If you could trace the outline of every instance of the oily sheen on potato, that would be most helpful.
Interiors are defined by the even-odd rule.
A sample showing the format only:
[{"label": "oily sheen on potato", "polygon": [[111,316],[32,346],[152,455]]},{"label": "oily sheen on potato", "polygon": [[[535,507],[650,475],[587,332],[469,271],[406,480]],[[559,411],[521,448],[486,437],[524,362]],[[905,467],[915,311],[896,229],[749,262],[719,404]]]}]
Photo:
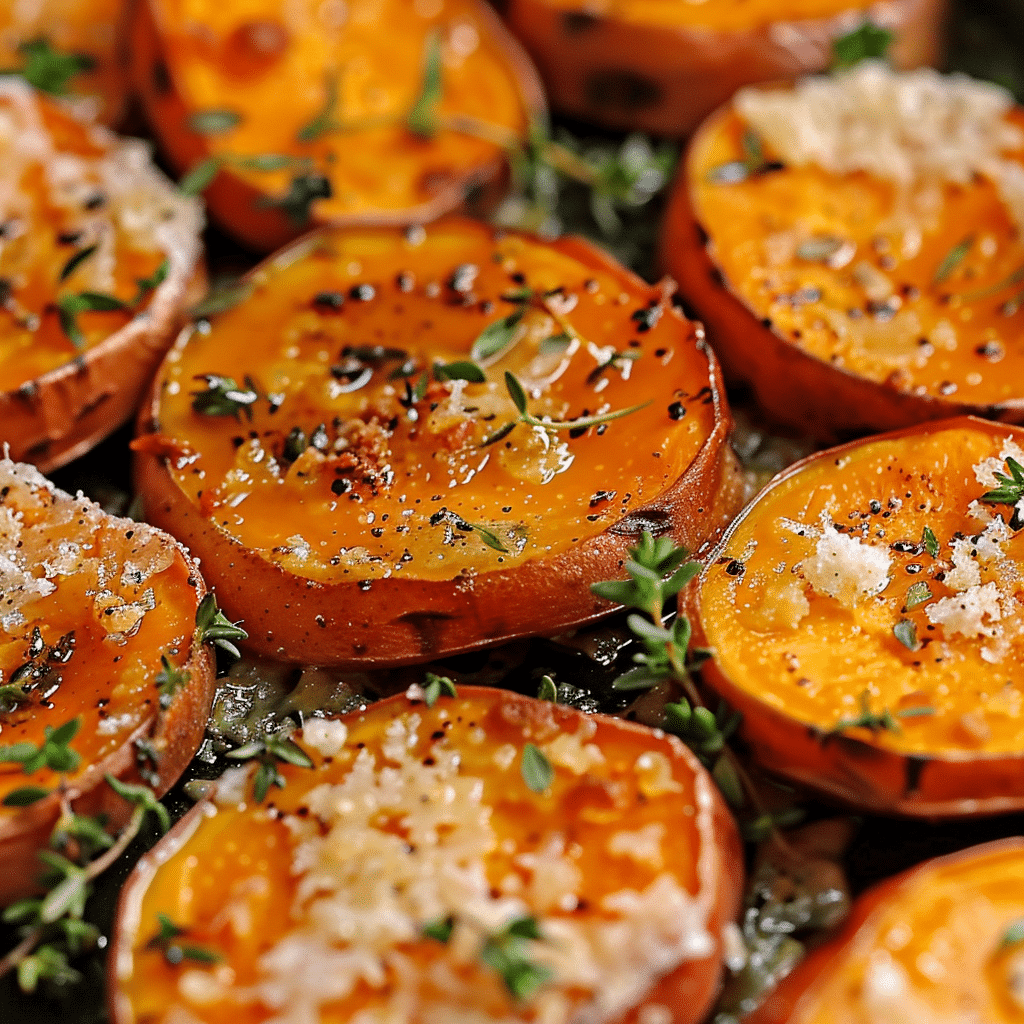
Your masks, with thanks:
[{"label": "oily sheen on potato", "polygon": [[497,690],[464,688],[429,705],[416,687],[344,720],[309,719],[294,739],[312,757],[313,768],[281,765],[283,785],[257,801],[251,767],[220,781],[212,803],[201,804],[140,864],[124,889],[110,961],[111,1016],[115,1024],[160,1024],[193,1019],[209,1024],[318,1021],[328,1024],[362,1020],[599,1022],[647,1020],[692,1024],[704,1017],[721,972],[721,928],[737,909],[742,870],[734,824],[709,776],[679,740],[636,725]]},{"label": "oily sheen on potato", "polygon": [[220,169],[205,194],[214,219],[254,251],[270,252],[316,223],[415,223],[461,208],[470,200],[483,208],[502,193],[507,172],[506,153],[526,139],[530,119],[544,117],[543,91],[528,59],[484,0],[438,0],[429,4],[395,0],[349,0],[345,4],[256,0],[227,4],[204,0],[146,0],[135,5],[131,52],[133,78],[154,134],[181,175],[212,159]]},{"label": "oily sheen on potato", "polygon": [[741,87],[758,82],[784,80],[827,69],[832,63],[834,42],[869,19],[893,34],[890,58],[896,67],[907,68],[936,63],[941,55],[947,4],[942,0],[900,0],[884,3],[856,0],[757,0],[739,3],[734,0],[704,0],[698,3],[669,3],[659,0],[509,0],[501,5],[509,24],[536,62],[554,108],[588,122],[622,130],[638,130],[663,135],[685,136]]},{"label": "oily sheen on potato", "polygon": [[162,366],[136,442],[138,483],[148,516],[188,544],[229,618],[244,620],[251,650],[284,660],[327,665],[408,664],[525,635],[552,633],[610,612],[612,606],[588,592],[591,581],[623,577],[628,550],[646,529],[697,550],[722,529],[740,502],[717,366],[696,325],[684,319],[670,302],[671,284],[652,288],[579,239],[548,243],[462,219],[410,231],[379,229],[315,234],[261,265],[245,282],[239,304],[183,334]]},{"label": "oily sheen on potato", "polygon": [[151,162],[148,147],[136,140],[122,139],[34,90],[14,75],[0,77],[0,139],[5,157],[0,165],[0,186],[6,195],[0,268],[0,443],[15,460],[31,461],[47,472],[81,455],[133,415],[163,353],[184,321],[184,309],[202,282],[200,205],[180,195]]},{"label": "oily sheen on potato", "polygon": [[[74,498],[51,485],[34,467],[4,459],[0,461],[0,754],[0,906],[33,891],[41,870],[36,853],[47,846],[59,815],[69,806],[82,815],[104,815],[110,829],[124,823],[131,810],[104,781],[107,773],[129,783],[144,780],[159,796],[176,780],[198,748],[213,696],[214,658],[197,634],[196,614],[205,589],[195,564],[172,538],[150,526],[109,515],[80,494]],[[68,744],[76,763],[62,770],[46,765],[36,768],[13,756],[23,744],[41,748],[49,737],[75,721],[77,729]],[[31,799],[21,798],[29,788],[37,791]]]},{"label": "oily sheen on potato", "polygon": [[703,671],[704,681],[743,716],[742,732],[758,761],[770,769],[848,805],[877,812],[937,817],[1008,812],[1024,806],[1020,781],[1024,763],[1020,670],[1024,641],[1021,625],[1023,535],[1019,507],[1024,494],[1024,430],[963,417],[819,452],[778,475],[731,527],[700,578],[682,600],[694,626],[694,643],[714,650]]},{"label": "oily sheen on potato", "polygon": [[832,76],[808,79],[794,87],[747,89],[705,123],[696,136],[674,189],[662,237],[662,262],[705,323],[728,376],[744,381],[775,421],[819,438],[836,439],[966,413],[1015,422],[1024,419],[1021,286],[1024,158],[1024,115],[1007,92],[991,84],[925,70],[898,75],[875,61]]},{"label": "oily sheen on potato", "polygon": [[1004,1024],[1019,1020],[1024,1006],[1024,904],[1019,882],[1024,865],[1024,840],[1014,838],[978,846],[929,861],[861,896],[842,932],[800,964],[747,1020],[752,1024],[879,1024],[895,1021],[911,1024],[976,1020]]}]

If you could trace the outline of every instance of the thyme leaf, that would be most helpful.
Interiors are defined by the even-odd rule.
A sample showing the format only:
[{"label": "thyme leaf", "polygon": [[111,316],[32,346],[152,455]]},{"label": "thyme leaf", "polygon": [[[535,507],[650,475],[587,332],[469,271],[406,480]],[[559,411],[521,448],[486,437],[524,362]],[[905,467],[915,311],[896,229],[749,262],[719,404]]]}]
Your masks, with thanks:
[{"label": "thyme leaf", "polygon": [[193,399],[191,404],[194,411],[207,416],[231,416],[240,421],[240,414],[243,410],[248,420],[252,421],[252,406],[260,397],[250,377],[245,378],[246,387],[242,388],[233,378],[210,373],[199,375],[194,379],[205,381],[206,386],[205,390],[191,392]]},{"label": "thyme leaf", "polygon": [[894,636],[904,647],[913,652],[919,650],[921,646],[917,638],[917,627],[914,621],[907,619],[903,619],[894,625],[892,631]]},{"label": "thyme leaf", "polygon": [[338,84],[336,78],[328,73],[325,77],[325,99],[322,108],[311,120],[298,129],[297,136],[298,142],[308,144],[333,131],[337,130],[339,126],[335,119],[335,115],[339,96]]},{"label": "thyme leaf", "polygon": [[61,270],[58,277],[59,282],[63,282],[67,280],[82,263],[93,255],[98,249],[98,244],[94,244],[78,250],[69,258]]},{"label": "thyme leaf", "polygon": [[919,581],[909,586],[906,596],[903,611],[908,611],[926,602],[931,599],[932,595],[928,582],[923,581]]},{"label": "thyme leaf", "polygon": [[196,623],[200,643],[211,642],[236,660],[242,655],[233,642],[248,639],[248,634],[238,623],[233,623],[220,611],[214,594],[210,592],[205,595],[197,608]]},{"label": "thyme leaf", "polygon": [[905,708],[893,713],[887,708],[877,713],[871,711],[869,694],[866,689],[860,696],[861,711],[857,716],[841,719],[824,734],[827,736],[839,734],[851,728],[866,728],[872,732],[889,731],[895,734],[901,734],[899,719],[927,716],[935,714],[935,708],[928,706],[917,706]]},{"label": "thyme leaf", "polygon": [[566,430],[581,431],[630,415],[650,405],[650,401],[625,408],[591,416],[583,416],[568,420],[555,420],[545,417],[536,417],[528,412],[528,401],[525,390],[517,378],[509,371],[505,371],[504,377],[507,391],[520,416],[521,422],[550,431]]},{"label": "thyme leaf", "polygon": [[129,310],[129,305],[112,295],[87,291],[62,295],[58,297],[56,305],[59,319],[64,334],[75,347],[81,349],[87,341],[78,324],[78,315],[84,312],[105,312]]},{"label": "thyme leaf", "polygon": [[457,691],[454,683],[449,677],[441,676],[428,672],[425,677],[424,696],[424,702],[428,708],[432,708],[439,698],[443,695],[453,698],[457,697]]},{"label": "thyme leaf", "polygon": [[517,1001],[527,1001],[553,976],[549,968],[530,961],[528,942],[543,940],[535,918],[523,917],[512,921],[502,930],[486,939],[480,953],[481,961],[500,975],[509,994]]},{"label": "thyme leaf", "polygon": [[426,140],[433,139],[439,128],[438,108],[442,97],[443,85],[443,67],[441,37],[440,32],[433,30],[427,36],[424,55],[423,74],[418,95],[406,118],[406,128],[415,135]]},{"label": "thyme leaf", "polygon": [[1024,943],[1024,918],[1018,918],[1007,926],[1000,940],[998,949],[1002,950],[1007,949]]},{"label": "thyme leaf", "polygon": [[472,344],[470,352],[471,359],[475,362],[484,362],[492,358],[510,346],[515,336],[517,327],[525,314],[526,305],[521,305],[505,317],[493,322],[483,329]]},{"label": "thyme leaf", "polygon": [[198,196],[206,190],[219,172],[223,164],[223,158],[216,156],[212,156],[202,160],[193,166],[178,182],[177,186],[180,192],[187,196]]},{"label": "thyme leaf", "polygon": [[934,559],[938,556],[940,547],[936,536],[931,528],[927,525],[923,527],[921,543],[928,554]]},{"label": "thyme leaf", "polygon": [[240,114],[236,111],[228,109],[207,109],[193,112],[188,118],[187,123],[190,129],[200,135],[209,136],[221,135],[231,131],[241,123],[242,119]]},{"label": "thyme leaf", "polygon": [[521,756],[520,767],[522,777],[528,789],[535,793],[544,793],[551,785],[554,779],[554,769],[545,754],[535,745],[531,743],[526,743]]},{"label": "thyme leaf", "polygon": [[203,965],[213,965],[223,961],[223,957],[218,953],[205,947],[177,941],[187,934],[187,930],[175,924],[169,916],[163,913],[158,913],[158,932],[147,941],[145,948],[160,950],[169,966],[177,966],[186,961]]},{"label": "thyme leaf", "polygon": [[315,200],[332,198],[333,191],[330,179],[318,172],[303,172],[295,175],[290,181],[287,192],[282,196],[275,198],[260,198],[259,205],[281,209],[296,227],[302,227],[310,222],[312,204]]},{"label": "thyme leaf", "polygon": [[943,284],[949,278],[965,259],[974,243],[975,238],[972,234],[965,237],[948,252],[939,265],[933,277],[933,285]]},{"label": "thyme leaf", "polygon": [[1024,468],[1014,459],[1008,456],[1005,461],[1009,475],[999,473],[995,474],[998,483],[997,487],[984,493],[981,497],[982,501],[992,504],[998,504],[1017,505],[1024,497]]},{"label": "thyme leaf", "polygon": [[455,380],[464,380],[471,383],[483,383],[486,379],[484,372],[475,362],[468,360],[458,360],[446,364],[436,363],[433,369],[435,379],[441,382]]},{"label": "thyme leaf", "polygon": [[865,19],[857,28],[846,34],[835,39],[833,43],[833,68],[848,68],[866,59],[886,59],[894,37],[891,31],[877,25],[869,19]]},{"label": "thyme leaf", "polygon": [[86,54],[74,53],[64,53],[54,49],[45,37],[20,43],[17,51],[25,58],[22,67],[18,73],[35,88],[52,95],[62,96],[67,94],[70,81],[75,75],[92,70],[96,63],[94,58]]}]

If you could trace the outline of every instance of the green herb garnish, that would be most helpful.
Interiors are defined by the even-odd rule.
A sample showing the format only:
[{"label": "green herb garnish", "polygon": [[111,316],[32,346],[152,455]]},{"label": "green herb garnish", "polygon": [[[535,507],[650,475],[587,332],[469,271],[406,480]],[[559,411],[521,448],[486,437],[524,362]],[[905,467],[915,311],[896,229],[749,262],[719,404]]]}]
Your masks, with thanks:
[{"label": "green herb garnish", "polygon": [[439,126],[438,109],[442,96],[443,84],[443,67],[441,35],[436,29],[428,34],[425,47],[423,73],[419,93],[406,119],[406,126],[410,132],[424,139],[431,139],[436,135]]},{"label": "green herb garnish", "polygon": [[226,754],[227,758],[235,760],[255,760],[258,766],[253,778],[253,791],[256,802],[263,803],[272,785],[282,789],[287,782],[277,767],[282,762],[308,769],[313,768],[313,762],[303,749],[290,739],[287,732],[268,733],[261,738],[245,744]]},{"label": "green herb garnish", "polygon": [[545,674],[542,677],[538,686],[537,699],[557,703],[558,699],[558,688],[554,680],[551,675]]},{"label": "green herb garnish", "polygon": [[919,706],[902,709],[894,713],[887,708],[878,713],[870,711],[870,697],[866,689],[860,696],[861,712],[856,717],[840,719],[825,735],[835,735],[852,728],[865,728],[875,733],[885,730],[898,734],[902,732],[898,720],[901,719],[926,716],[935,714],[935,708],[928,706]]},{"label": "green herb garnish", "polygon": [[523,779],[529,789],[535,793],[543,793],[550,787],[554,779],[554,769],[546,756],[538,747],[531,743],[527,743],[524,747],[521,758],[520,767]]},{"label": "green herb garnish", "polygon": [[205,390],[191,392],[193,399],[191,404],[194,411],[207,416],[232,416],[237,420],[241,419],[240,413],[244,412],[248,420],[252,421],[252,406],[260,397],[253,381],[249,377],[245,378],[245,387],[240,387],[234,378],[213,374],[198,375],[195,379],[204,381],[206,385]]},{"label": "green herb garnish", "polygon": [[499,932],[487,938],[480,952],[481,961],[500,975],[509,994],[517,1001],[528,1001],[552,976],[551,971],[545,966],[533,963],[529,958],[529,941],[539,941],[543,939],[535,918],[523,917],[513,921]]},{"label": "green herb garnish", "polygon": [[870,20],[865,20],[858,28],[833,40],[833,68],[848,68],[866,59],[885,59],[894,38],[892,32],[875,24]]},{"label": "green herb garnish", "polygon": [[965,259],[974,243],[974,234],[965,237],[950,250],[939,265],[933,277],[933,284],[938,285],[944,283],[953,273]]},{"label": "green herb garnish", "polygon": [[917,638],[917,627],[914,621],[907,619],[903,619],[894,625],[892,631],[894,636],[904,647],[913,652],[919,650],[921,646]]},{"label": "green herb garnish", "polygon": [[231,131],[241,123],[242,118],[238,112],[228,109],[208,109],[193,112],[188,118],[187,123],[189,128],[196,133],[206,136],[212,136],[224,134]]},{"label": "green herb garnish", "polygon": [[424,694],[424,702],[428,708],[432,708],[439,698],[443,695],[454,698],[458,696],[455,684],[449,677],[441,676],[428,672],[425,677]]},{"label": "green herb garnish", "polygon": [[926,525],[923,529],[922,534],[921,543],[928,554],[934,559],[938,556],[940,547],[936,536],[930,527]]},{"label": "green herb garnish", "polygon": [[96,63],[93,57],[85,54],[71,53],[63,53],[52,48],[48,40],[42,38],[21,43],[18,47],[18,51],[24,58],[23,66],[19,71],[3,72],[19,74],[35,88],[53,95],[62,96],[67,94],[70,81],[75,75],[92,70]]},{"label": "green herb garnish", "polygon": [[1024,497],[1024,468],[1014,459],[1008,456],[1005,461],[1009,475],[995,473],[998,484],[996,488],[985,492],[981,497],[981,501],[992,504],[1004,504],[1016,506]]},{"label": "green herb garnish", "polygon": [[236,660],[242,655],[233,642],[248,639],[248,634],[241,626],[228,620],[218,607],[214,593],[206,594],[198,606],[196,616],[196,624],[200,643],[211,642]]},{"label": "green herb garnish", "polygon": [[926,602],[931,599],[932,595],[928,582],[923,581],[918,581],[908,588],[903,611],[908,611]]},{"label": "green herb garnish", "polygon": [[335,116],[339,95],[337,79],[329,73],[325,78],[325,99],[321,110],[308,122],[298,129],[296,138],[301,143],[308,144],[329,133],[339,128]]},{"label": "green herb garnish", "polygon": [[186,961],[202,965],[212,965],[222,962],[223,956],[205,947],[178,941],[187,934],[187,930],[175,924],[169,916],[158,912],[158,931],[146,944],[146,949],[159,949],[170,966],[177,966]]},{"label": "green herb garnish", "polygon": [[162,710],[169,709],[177,693],[188,683],[190,676],[187,670],[174,667],[166,655],[161,654],[161,669],[155,680],[159,696],[159,705]]}]

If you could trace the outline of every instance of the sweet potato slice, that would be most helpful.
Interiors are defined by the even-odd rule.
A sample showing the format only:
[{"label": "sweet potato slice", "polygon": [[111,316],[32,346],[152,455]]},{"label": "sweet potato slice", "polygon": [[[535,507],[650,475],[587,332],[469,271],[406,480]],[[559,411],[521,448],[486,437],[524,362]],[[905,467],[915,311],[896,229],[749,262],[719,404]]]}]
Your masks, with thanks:
[{"label": "sweet potato slice", "polygon": [[[714,361],[698,330],[669,303],[670,286],[650,287],[580,239],[549,243],[456,219],[410,233],[386,229],[318,233],[265,263],[248,278],[249,297],[204,327],[184,333],[159,371],[137,441],[137,481],[149,519],[180,537],[198,557],[226,615],[245,620],[251,649],[283,660],[344,666],[413,663],[523,635],[555,633],[613,610],[588,592],[589,582],[624,576],[623,562],[645,528],[697,549],[722,529],[740,503],[734,459],[725,440],[730,422]],[[508,387],[521,388],[522,415]]]},{"label": "sweet potato slice", "polygon": [[704,321],[728,376],[749,383],[760,405],[779,422],[828,441],[965,413],[1016,422],[1024,420],[1021,278],[1024,254],[1020,231],[1024,211],[1011,188],[1024,163],[1024,114],[1001,89],[925,70],[900,76],[869,63],[829,79],[809,79],[794,90],[750,89],[712,117],[696,135],[672,196],[662,238],[662,263],[678,280],[685,299]]},{"label": "sweet potato slice", "polygon": [[255,0],[230,5],[180,0],[147,0],[137,5],[132,44],[133,77],[155,133],[172,164],[183,174],[212,158],[222,167],[205,194],[212,214],[230,233],[258,252],[269,252],[319,223],[417,223],[462,207],[471,194],[502,191],[506,148],[525,138],[530,119],[544,115],[544,97],[531,63],[483,0],[445,0],[416,6],[404,0],[351,0],[342,5]]},{"label": "sweet potato slice", "polygon": [[735,827],[713,783],[690,752],[674,738],[630,723],[496,690],[465,688],[428,706],[420,686],[342,720],[310,720],[296,739],[316,761],[313,770],[282,764],[282,785],[256,801],[252,771],[219,787],[213,803],[202,804],[141,862],[123,892],[110,964],[112,1020],[117,1024],[147,1024],[182,1019],[247,1024],[296,1015],[326,1023],[399,1015],[404,1021],[459,1020],[633,1021],[651,1018],[685,1024],[701,1020],[719,983],[722,927],[737,912],[742,869]]},{"label": "sweet potato slice", "polygon": [[[107,774],[128,782],[144,781],[160,795],[176,780],[198,748],[213,697],[214,663],[209,647],[201,642],[195,616],[206,589],[195,564],[172,538],[148,525],[108,515],[82,496],[72,497],[56,488],[30,466],[0,459],[0,864],[0,906],[33,890],[41,868],[35,856],[48,842],[61,810],[71,805],[80,815],[106,815],[111,830],[123,824],[132,809],[104,781]],[[70,746],[74,764],[34,766],[16,755],[30,745],[40,749],[49,737],[75,721]]]},{"label": "sweet potato slice", "polygon": [[0,439],[13,459],[32,462],[46,472],[84,453],[133,414],[163,354],[185,319],[184,309],[202,286],[200,205],[181,196],[150,162],[146,146],[136,140],[121,140],[12,77],[0,78],[0,132],[5,140],[0,182],[8,195],[0,260]]},{"label": "sweet potato slice", "polygon": [[33,83],[55,94],[87,98],[101,123],[115,127],[125,115],[129,93],[127,62],[123,51],[127,30],[128,0],[37,0],[30,4],[13,1],[0,6],[0,66],[4,71],[19,70]]},{"label": "sweet potato slice", "polygon": [[907,873],[862,895],[840,935],[816,951],[780,984],[759,1010],[745,1019],[751,1024],[874,1024],[892,1021],[954,1021],[983,1020],[992,1024],[1006,1024],[1019,1020],[1024,999],[1021,979],[1024,974],[1024,894],[1019,883],[1024,867],[1024,840],[1014,838],[978,846],[926,862]]},{"label": "sweet potato slice", "polygon": [[1019,571],[1024,547],[1016,501],[1021,497],[1024,430],[965,418],[916,428],[818,453],[777,476],[732,527],[681,605],[693,622],[695,643],[714,651],[703,672],[705,682],[743,715],[742,732],[758,761],[786,777],[854,807],[885,813],[939,817],[1003,812],[1024,807],[1024,740],[1019,713],[1024,642],[1020,612],[1024,592]]},{"label": "sweet potato slice", "polygon": [[501,4],[509,24],[536,62],[554,108],[597,125],[674,136],[688,135],[709,113],[728,100],[736,90],[751,83],[790,79],[831,66],[834,42],[869,17],[893,33],[892,61],[903,69],[936,63],[942,52],[946,0],[897,0],[883,5],[864,0],[801,0],[737,3],[732,0],[705,0],[699,3],[665,3],[660,0],[509,0]]}]

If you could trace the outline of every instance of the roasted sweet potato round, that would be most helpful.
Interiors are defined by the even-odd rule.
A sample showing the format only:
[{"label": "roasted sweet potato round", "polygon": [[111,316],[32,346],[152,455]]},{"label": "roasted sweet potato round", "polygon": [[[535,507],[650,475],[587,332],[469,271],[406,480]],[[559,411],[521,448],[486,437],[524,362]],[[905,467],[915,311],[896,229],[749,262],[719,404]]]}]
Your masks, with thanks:
[{"label": "roasted sweet potato round", "polygon": [[182,0],[145,0],[137,5],[132,44],[133,77],[155,133],[171,162],[182,174],[213,158],[221,167],[205,194],[212,214],[230,233],[258,252],[272,251],[315,223],[419,223],[462,207],[474,195],[484,205],[505,187],[506,149],[525,139],[530,119],[544,116],[543,94],[532,64],[483,0],[441,0],[428,4],[411,4],[406,0],[350,0],[343,4],[249,0],[242,4],[187,3]]},{"label": "roasted sweet potato round", "polygon": [[1007,1024],[1019,1020],[1024,1002],[1024,894],[1019,883],[1024,867],[1024,840],[1015,838],[971,848],[926,862],[902,876],[876,887],[859,898],[845,927],[834,940],[816,950],[787,977],[756,1012],[744,1019],[751,1024],[877,1024],[896,1021],[984,1021],[988,1024]]},{"label": "roasted sweet potato round", "polygon": [[946,0],[903,0],[882,4],[861,0],[779,0],[738,3],[733,0],[673,3],[656,0],[508,0],[501,4],[509,24],[536,62],[554,108],[597,125],[677,136],[689,134],[705,116],[729,99],[738,88],[752,83],[790,79],[831,66],[834,41],[869,18],[895,35],[890,58],[903,69],[936,62],[941,56]]},{"label": "roasted sweet potato round", "polygon": [[147,148],[136,140],[121,140],[35,91],[15,77],[0,78],[0,136],[5,141],[0,181],[9,198],[4,221],[0,267],[0,439],[13,459],[33,462],[46,472],[84,453],[133,414],[164,352],[185,320],[184,310],[202,284],[200,204],[182,197],[150,162]]},{"label": "roasted sweet potato round", "polygon": [[[36,851],[47,846],[61,810],[69,806],[82,815],[105,815],[110,829],[123,825],[131,809],[104,780],[107,774],[128,782],[143,781],[161,795],[178,777],[198,748],[214,692],[214,658],[198,632],[197,611],[206,589],[194,563],[174,539],[145,524],[108,515],[80,494],[74,498],[54,487],[30,465],[0,459],[0,864],[0,906],[33,890],[41,870]],[[74,753],[37,765],[33,754],[55,736]]]},{"label": "roasted sweet potato round", "polygon": [[662,236],[662,262],[706,327],[728,377],[748,382],[759,404],[778,422],[828,441],[965,413],[1016,422],[1024,421],[1024,310],[1020,301],[1024,211],[1013,183],[1024,173],[1024,115],[1006,92],[992,85],[926,70],[899,75],[871,62],[829,78],[808,79],[796,87],[747,89],[697,132],[673,193]]},{"label": "roasted sweet potato round", "polygon": [[743,867],[735,827],[711,779],[679,740],[636,725],[497,690],[465,688],[428,706],[420,687],[341,720],[311,719],[296,738],[316,766],[279,765],[281,787],[257,794],[252,770],[220,784],[213,803],[201,804],[139,864],[123,892],[110,962],[111,1017],[115,1024],[144,1024],[198,1018],[209,1024],[295,1019],[336,1022],[397,1016],[404,1020],[661,1021],[688,1024],[701,1020],[720,982],[722,926],[737,912]]},{"label": "roasted sweet potato round", "polygon": [[704,682],[744,716],[741,731],[757,760],[771,770],[852,806],[877,812],[936,817],[1003,812],[1024,807],[1024,735],[1020,723],[1024,639],[1020,611],[1024,593],[1019,572],[1024,546],[1018,505],[1024,494],[1024,430],[963,417],[819,452],[776,477],[727,532],[699,580],[683,595],[682,607],[693,623],[695,643],[714,652],[703,670]]},{"label": "roasted sweet potato round", "polygon": [[411,663],[524,635],[554,633],[614,610],[587,590],[593,581],[624,576],[624,560],[644,529],[698,549],[721,530],[739,505],[738,476],[726,439],[730,422],[713,357],[699,333],[670,303],[671,284],[652,288],[580,239],[550,243],[455,219],[409,233],[396,229],[337,230],[311,236],[253,271],[245,301],[181,336],[157,376],[136,442],[138,483],[148,518],[181,538],[198,557],[225,613],[244,622],[252,649],[273,657],[314,664],[355,665]]},{"label": "roasted sweet potato round", "polygon": [[0,66],[5,71],[18,69],[32,82],[52,93],[87,98],[99,121],[107,125],[117,125],[124,116],[129,95],[127,64],[123,48],[127,31],[128,0],[35,0],[31,4],[10,0],[0,7]]}]

